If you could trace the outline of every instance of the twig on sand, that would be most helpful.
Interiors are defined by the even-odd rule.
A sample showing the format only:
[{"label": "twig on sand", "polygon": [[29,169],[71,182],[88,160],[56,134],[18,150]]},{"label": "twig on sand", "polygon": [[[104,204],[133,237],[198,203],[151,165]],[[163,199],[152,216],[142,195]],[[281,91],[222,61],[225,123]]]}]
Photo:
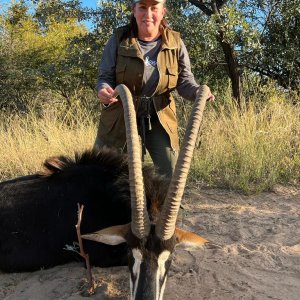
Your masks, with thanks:
[{"label": "twig on sand", "polygon": [[82,219],[82,212],[83,214],[84,205],[80,205],[78,202],[78,220],[76,226],[75,224],[78,239],[80,252],[79,253],[85,260],[87,271],[87,279],[89,284],[88,289],[88,294],[91,295],[95,293],[95,289],[96,285],[93,279],[91,269],[89,257],[89,255],[84,252],[83,245],[80,228]]}]

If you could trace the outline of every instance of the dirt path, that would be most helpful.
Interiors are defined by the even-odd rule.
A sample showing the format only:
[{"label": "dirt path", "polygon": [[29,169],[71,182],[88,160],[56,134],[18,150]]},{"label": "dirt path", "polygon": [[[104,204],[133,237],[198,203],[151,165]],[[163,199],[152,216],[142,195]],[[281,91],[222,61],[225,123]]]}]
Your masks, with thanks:
[{"label": "dirt path", "polygon": [[[187,251],[180,248],[176,250],[176,255],[171,268],[165,294],[165,300],[212,299],[226,300],[241,299],[273,299],[296,300],[300,299],[300,191],[293,188],[276,187],[273,192],[265,193],[254,196],[246,196],[223,190],[189,190],[184,199],[184,210],[181,215],[181,224],[184,229],[192,230],[220,245],[221,249],[206,249],[195,251]],[[84,299],[85,284],[85,271],[81,264],[73,263],[48,270],[44,270],[32,273],[10,274],[0,273],[0,299],[36,300],[53,299]],[[123,267],[104,269],[94,268],[93,272],[99,286],[94,296],[89,299],[129,299],[129,284],[127,268]]]}]

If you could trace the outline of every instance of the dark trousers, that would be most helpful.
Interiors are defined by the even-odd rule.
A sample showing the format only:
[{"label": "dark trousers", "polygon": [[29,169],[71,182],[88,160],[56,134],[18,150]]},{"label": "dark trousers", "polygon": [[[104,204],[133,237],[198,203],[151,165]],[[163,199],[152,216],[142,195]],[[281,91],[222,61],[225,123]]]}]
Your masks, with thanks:
[{"label": "dark trousers", "polygon": [[[169,137],[164,129],[157,119],[151,122],[151,131],[146,127],[145,134],[145,144],[146,148],[149,153],[154,164],[157,168],[160,174],[165,175],[170,178],[174,171],[178,156],[178,152],[171,148],[170,141]],[[105,145],[97,136],[94,146],[95,149],[99,149],[101,147]]]}]

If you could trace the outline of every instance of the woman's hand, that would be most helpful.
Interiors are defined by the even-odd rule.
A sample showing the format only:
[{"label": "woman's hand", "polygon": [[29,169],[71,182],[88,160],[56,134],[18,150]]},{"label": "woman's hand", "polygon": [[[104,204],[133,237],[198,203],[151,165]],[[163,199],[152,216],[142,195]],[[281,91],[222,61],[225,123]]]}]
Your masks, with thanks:
[{"label": "woman's hand", "polygon": [[98,94],[98,98],[99,98],[101,103],[105,105],[109,105],[113,103],[118,101],[118,99],[114,97],[114,90],[110,87],[106,87],[108,88],[104,88],[100,90],[99,90]]},{"label": "woman's hand", "polygon": [[209,90],[207,91],[208,93],[207,101],[213,101],[215,100],[215,96],[212,93],[210,89],[207,85],[202,85],[202,87],[201,89],[201,85],[200,87],[197,91],[196,96],[197,98],[201,95],[202,91],[202,88],[204,88]]},{"label": "woman's hand", "polygon": [[207,100],[210,101],[214,101],[215,100],[215,96],[210,92],[212,91],[209,91],[208,98]]}]

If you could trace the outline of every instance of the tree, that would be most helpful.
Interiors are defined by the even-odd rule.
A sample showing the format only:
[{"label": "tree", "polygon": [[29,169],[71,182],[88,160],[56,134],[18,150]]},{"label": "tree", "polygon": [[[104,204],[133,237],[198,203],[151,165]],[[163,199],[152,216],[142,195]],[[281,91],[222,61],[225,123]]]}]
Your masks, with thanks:
[{"label": "tree", "polygon": [[34,6],[34,17],[38,22],[40,27],[46,27],[49,19],[54,20],[59,23],[68,21],[70,19],[75,19],[79,22],[86,18],[85,12],[81,6],[81,0],[64,0],[66,1],[58,0],[31,0]]},{"label": "tree", "polygon": [[9,102],[18,103],[23,98],[30,94],[49,89],[59,93],[68,99],[79,90],[86,88],[86,81],[82,80],[83,74],[82,70],[79,66],[81,57],[90,51],[86,44],[73,42],[75,39],[80,40],[87,35],[87,31],[84,25],[80,24],[76,18],[55,18],[55,15],[51,14],[42,23],[33,15],[28,11],[24,2],[11,5],[8,9],[8,13],[4,12],[1,16],[1,45],[3,50],[0,60],[6,65],[3,69],[7,70],[5,74],[1,76],[1,101],[3,106],[8,106]]},{"label": "tree", "polygon": [[20,1],[10,5],[7,10],[0,15],[0,89],[0,107],[6,107],[13,104],[11,99],[20,98],[28,94],[33,89],[31,83],[30,85],[31,80],[27,75],[27,70],[20,67],[22,60],[18,63],[21,57],[18,53],[18,49],[22,46],[17,40],[18,32],[22,22],[27,22],[30,17],[25,1]]},{"label": "tree", "polygon": [[209,1],[197,0],[189,0],[189,2],[199,8],[204,14],[210,18],[212,28],[214,29],[216,38],[223,52],[226,63],[226,70],[231,81],[233,97],[240,103],[242,98],[242,78],[243,68],[239,60],[237,49],[242,47],[246,39],[242,39],[251,33],[249,31],[249,26],[246,20],[237,8],[237,1],[221,0],[213,0]]},{"label": "tree", "polygon": [[276,80],[279,84],[285,88],[290,88],[299,91],[300,85],[300,59],[299,55],[300,43],[300,0],[281,1],[279,0],[266,0],[261,2],[261,4],[258,8],[260,12],[260,19],[264,18],[261,27],[261,33],[260,42],[262,46],[262,50],[260,54],[256,56],[256,60],[249,67],[260,74]]},{"label": "tree", "polygon": [[266,76],[276,80],[278,84],[284,87],[299,90],[300,82],[299,76],[300,66],[299,52],[300,46],[300,0],[263,0],[257,1],[247,0],[231,1],[227,0],[213,1],[209,1],[189,0],[189,2],[196,6],[216,24],[216,37],[223,51],[226,61],[228,74],[232,82],[233,96],[239,100],[242,89],[242,79],[243,71],[247,68],[262,76]]},{"label": "tree", "polygon": [[227,73],[224,67],[225,62],[223,53],[216,39],[214,30],[212,27],[208,17],[201,12],[197,7],[186,2],[181,1],[169,0],[167,19],[172,28],[173,29],[180,32],[182,38],[188,50],[192,66],[192,70],[198,82],[203,84],[207,83],[211,86],[217,88],[228,85]]}]

